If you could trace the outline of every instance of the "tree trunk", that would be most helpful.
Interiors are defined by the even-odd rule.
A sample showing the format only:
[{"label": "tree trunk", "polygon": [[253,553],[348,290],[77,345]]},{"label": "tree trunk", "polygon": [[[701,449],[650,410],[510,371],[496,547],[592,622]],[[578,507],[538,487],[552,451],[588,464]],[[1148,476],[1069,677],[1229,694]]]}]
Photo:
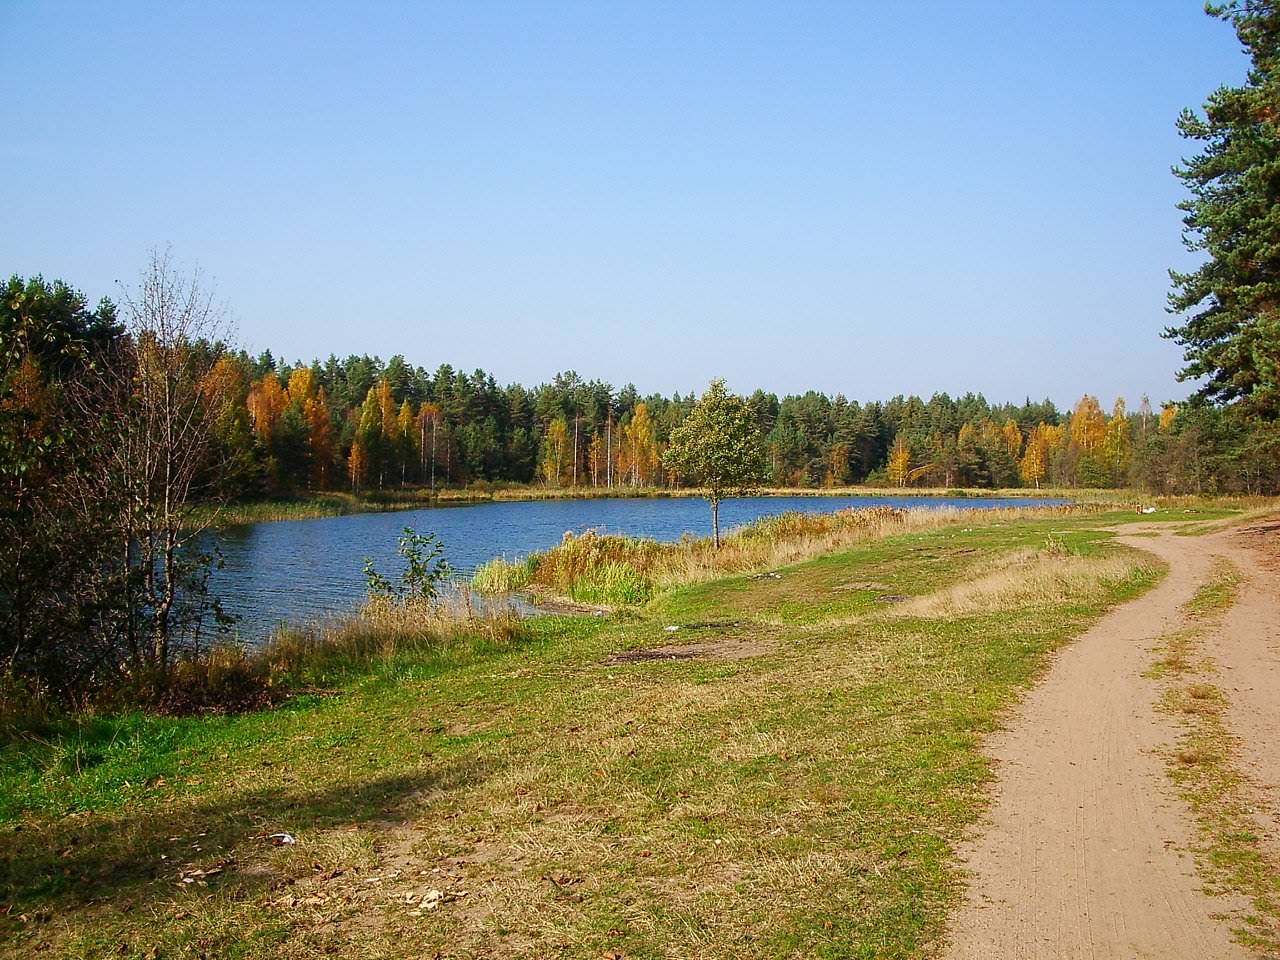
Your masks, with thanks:
[{"label": "tree trunk", "polygon": [[720,547],[720,539],[718,517],[718,511],[719,503],[718,499],[712,499],[711,504],[713,527],[713,546],[717,551]]}]

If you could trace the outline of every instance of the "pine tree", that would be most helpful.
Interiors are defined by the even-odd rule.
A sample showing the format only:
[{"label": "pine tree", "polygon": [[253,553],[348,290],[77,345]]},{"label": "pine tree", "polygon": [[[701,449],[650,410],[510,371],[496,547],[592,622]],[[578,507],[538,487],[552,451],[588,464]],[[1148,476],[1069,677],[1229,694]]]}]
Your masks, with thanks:
[{"label": "pine tree", "polygon": [[1178,206],[1184,213],[1184,241],[1188,249],[1208,255],[1201,267],[1189,273],[1170,272],[1173,286],[1169,299],[1171,313],[1194,312],[1180,325],[1167,328],[1164,335],[1184,347],[1185,366],[1179,373],[1180,379],[1207,378],[1197,394],[1204,399],[1225,402],[1241,400],[1247,411],[1269,417],[1280,415],[1280,4],[1275,0],[1236,0],[1206,7],[1208,13],[1232,24],[1253,65],[1243,86],[1218,88],[1206,102],[1203,117],[1185,109],[1176,123],[1183,138],[1203,144],[1203,151],[1174,170],[1192,196]]}]

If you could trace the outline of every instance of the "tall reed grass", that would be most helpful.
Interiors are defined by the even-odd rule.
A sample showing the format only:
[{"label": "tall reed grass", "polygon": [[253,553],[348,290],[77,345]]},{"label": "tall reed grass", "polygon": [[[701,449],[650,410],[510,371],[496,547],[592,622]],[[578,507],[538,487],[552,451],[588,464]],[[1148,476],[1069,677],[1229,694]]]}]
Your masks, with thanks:
[{"label": "tall reed grass", "polygon": [[[917,510],[877,507],[820,513],[790,512],[768,517],[728,533],[718,551],[709,539],[684,538],[669,544],[650,539],[602,534],[592,529],[580,534],[566,533],[560,545],[517,562],[499,558],[478,567],[471,584],[480,592],[538,591],[577,601],[613,605],[640,605],[666,588],[710,580],[724,575],[761,572],[850,547],[855,544],[891,534],[940,528],[973,519],[973,512],[952,508]],[[1056,517],[1097,508],[1075,506],[1055,508],[1013,508],[982,511],[983,523],[1017,518]]]},{"label": "tall reed grass", "polygon": [[[233,713],[269,707],[298,692],[333,686],[397,660],[450,662],[514,647],[525,635],[524,620],[509,608],[475,611],[465,594],[446,603],[399,604],[372,600],[351,613],[309,625],[282,627],[261,646],[223,644],[178,658],[162,678],[120,676],[114,683],[101,685],[91,699],[74,706],[80,712],[144,710],[167,714]],[[0,743],[10,730],[37,726],[58,716],[66,707],[40,696],[40,691],[10,682],[0,673]]]},{"label": "tall reed grass", "polygon": [[517,613],[507,608],[475,612],[465,593],[445,603],[399,604],[371,599],[353,613],[306,626],[285,626],[248,658],[275,683],[290,685],[329,682],[350,672],[365,672],[369,666],[406,656],[431,656],[462,654],[508,649],[523,636],[523,621]]}]

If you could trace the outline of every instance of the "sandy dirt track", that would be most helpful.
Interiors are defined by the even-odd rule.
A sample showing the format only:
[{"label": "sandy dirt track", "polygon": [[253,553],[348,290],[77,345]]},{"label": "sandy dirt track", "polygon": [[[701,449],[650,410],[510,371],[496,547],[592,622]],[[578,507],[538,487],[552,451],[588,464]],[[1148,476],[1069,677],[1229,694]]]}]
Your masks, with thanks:
[{"label": "sandy dirt track", "polygon": [[[1156,537],[1120,536],[1120,541],[1155,554],[1170,564],[1168,577],[1146,595],[1115,610],[1060,653],[1043,681],[1030,692],[1006,730],[989,741],[988,752],[997,763],[998,778],[989,817],[960,857],[971,876],[966,900],[953,917],[942,957],[962,960],[1078,958],[1224,960],[1254,956],[1233,940],[1231,914],[1247,906],[1238,898],[1206,895],[1185,848],[1193,829],[1190,814],[1174,795],[1161,753],[1178,735],[1174,720],[1156,710],[1159,682],[1143,675],[1152,664],[1155,641],[1181,625],[1181,607],[1211,574],[1217,557],[1229,557],[1245,576],[1239,600],[1207,644],[1223,670],[1219,680],[1233,701],[1226,720],[1241,742],[1241,755],[1258,783],[1280,789],[1280,758],[1272,745],[1280,741],[1280,601],[1275,549],[1280,525],[1272,524],[1185,538],[1153,526]],[[1276,788],[1262,795],[1262,827],[1274,826]]]}]

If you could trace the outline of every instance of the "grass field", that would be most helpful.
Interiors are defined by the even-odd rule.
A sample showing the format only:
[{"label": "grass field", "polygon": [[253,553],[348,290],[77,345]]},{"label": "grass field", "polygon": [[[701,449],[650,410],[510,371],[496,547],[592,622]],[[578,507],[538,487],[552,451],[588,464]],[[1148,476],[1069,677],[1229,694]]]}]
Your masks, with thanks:
[{"label": "grass field", "polygon": [[271,711],[231,717],[97,717],[13,735],[0,753],[0,955],[90,957],[528,956],[919,957],[937,935],[958,884],[950,851],[981,810],[991,770],[979,750],[981,738],[1044,666],[1049,653],[1108,607],[1149,587],[1160,572],[1096,529],[1128,514],[958,525],[877,539],[757,578],[744,574],[665,591],[647,605],[606,617],[549,617],[530,622],[514,647],[470,646],[389,656]]}]

